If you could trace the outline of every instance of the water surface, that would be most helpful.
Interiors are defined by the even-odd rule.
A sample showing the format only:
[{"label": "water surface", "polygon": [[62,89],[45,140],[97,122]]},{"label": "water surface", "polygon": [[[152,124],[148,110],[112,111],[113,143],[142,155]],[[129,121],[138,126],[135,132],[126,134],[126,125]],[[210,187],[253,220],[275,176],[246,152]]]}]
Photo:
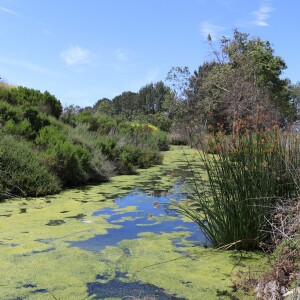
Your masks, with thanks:
[{"label": "water surface", "polygon": [[[183,186],[176,185],[171,191],[174,192],[148,193],[141,190],[136,190],[114,200],[117,206],[113,208],[103,208],[93,213],[93,216],[104,216],[109,223],[120,225],[120,228],[112,228],[108,229],[108,233],[104,235],[97,235],[90,239],[83,241],[79,241],[71,243],[72,246],[79,247],[83,249],[97,251],[109,246],[116,246],[120,241],[125,240],[138,238],[139,234],[146,232],[150,232],[158,234],[184,231],[189,233],[187,240],[199,244],[207,243],[205,237],[196,223],[184,219],[172,206],[174,200],[188,197],[182,193]],[[134,206],[135,210],[125,211],[121,209]]]}]

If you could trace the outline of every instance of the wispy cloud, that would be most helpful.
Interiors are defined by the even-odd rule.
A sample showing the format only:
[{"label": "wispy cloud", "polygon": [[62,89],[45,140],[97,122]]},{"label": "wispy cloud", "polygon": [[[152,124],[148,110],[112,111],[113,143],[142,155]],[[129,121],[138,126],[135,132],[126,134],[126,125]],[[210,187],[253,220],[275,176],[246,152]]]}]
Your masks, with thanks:
[{"label": "wispy cloud", "polygon": [[128,52],[121,48],[117,48],[117,49],[109,51],[106,55],[104,59],[102,59],[102,62],[104,62],[111,68],[119,72],[128,72],[134,68],[135,68],[136,64],[137,63],[133,61],[128,54]]},{"label": "wispy cloud", "polygon": [[158,80],[160,69],[159,67],[154,67],[156,68],[149,69],[144,78],[135,80],[132,81],[131,88],[132,90],[137,91],[143,86],[152,82],[154,82]]},{"label": "wispy cloud", "polygon": [[52,32],[45,28],[43,28],[42,31],[43,33],[49,36],[54,36],[54,34]]},{"label": "wispy cloud", "polygon": [[12,10],[8,9],[4,7],[1,7],[0,5],[0,11],[13,15],[17,15],[15,16],[20,15],[18,13]]},{"label": "wispy cloud", "polygon": [[145,79],[146,83],[154,82],[153,81],[157,80],[157,78],[160,72],[160,68],[158,67],[151,69],[147,72],[146,81]]},{"label": "wispy cloud", "polygon": [[0,57],[0,63],[1,63],[22,68],[27,69],[25,70],[32,71],[38,73],[42,73],[44,74],[53,76],[58,77],[64,77],[64,75],[58,73],[51,70],[32,63],[30,62],[25,61],[7,57]]},{"label": "wispy cloud", "polygon": [[220,33],[226,29],[225,27],[213,24],[211,22],[205,21],[203,22],[202,23],[200,27],[201,33],[201,35],[205,38],[207,38],[209,34],[211,36],[212,40],[216,40],[220,34]]},{"label": "wispy cloud", "polygon": [[66,64],[70,66],[72,65],[85,64],[90,63],[90,51],[86,49],[84,49],[78,46],[74,46],[62,51],[60,55],[62,59]]},{"label": "wispy cloud", "polygon": [[270,4],[262,4],[258,10],[252,13],[254,14],[255,19],[253,22],[255,25],[260,26],[269,26],[267,20],[270,16],[270,14],[273,10]]},{"label": "wispy cloud", "polygon": [[128,62],[129,60],[129,59],[125,52],[120,48],[116,50],[115,51],[115,58],[120,62]]}]

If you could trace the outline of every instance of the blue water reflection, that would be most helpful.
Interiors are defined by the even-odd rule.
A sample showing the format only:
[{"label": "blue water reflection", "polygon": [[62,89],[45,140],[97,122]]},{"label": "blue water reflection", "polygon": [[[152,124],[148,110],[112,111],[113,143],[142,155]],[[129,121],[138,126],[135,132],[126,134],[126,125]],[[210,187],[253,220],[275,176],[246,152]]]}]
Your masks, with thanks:
[{"label": "blue water reflection", "polygon": [[[108,233],[104,235],[97,235],[89,240],[83,241],[72,242],[71,246],[79,247],[86,250],[97,251],[104,249],[107,246],[116,246],[120,241],[125,240],[138,238],[139,233],[150,232],[157,234],[176,232],[189,232],[190,234],[186,240],[200,244],[205,244],[205,237],[196,223],[184,221],[182,217],[176,210],[171,207],[170,199],[186,198],[185,194],[181,193],[177,187],[176,192],[172,193],[162,193],[158,195],[157,193],[146,193],[140,190],[134,191],[121,198],[117,198],[113,201],[117,204],[117,208],[104,208],[94,213],[93,216],[97,216],[101,215],[106,217],[107,221],[121,226],[121,228],[114,228],[108,229]],[[137,208],[133,211],[126,211],[123,209],[129,206],[133,206]]]}]

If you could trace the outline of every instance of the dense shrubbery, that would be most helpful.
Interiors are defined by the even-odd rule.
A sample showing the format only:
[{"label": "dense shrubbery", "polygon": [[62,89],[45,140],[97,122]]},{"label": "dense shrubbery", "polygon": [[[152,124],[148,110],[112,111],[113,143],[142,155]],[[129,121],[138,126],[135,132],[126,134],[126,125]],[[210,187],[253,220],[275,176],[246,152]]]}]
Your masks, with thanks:
[{"label": "dense shrubbery", "polygon": [[[30,89],[19,87],[6,88],[3,84],[0,89],[0,111],[1,139],[6,142],[2,145],[1,162],[1,169],[8,176],[2,176],[0,182],[3,194],[26,195],[41,195],[58,191],[60,185],[69,187],[83,184],[108,180],[110,176],[116,173],[127,174],[135,173],[137,168],[146,168],[154,164],[161,163],[162,157],[159,150],[169,150],[169,142],[166,134],[153,125],[129,122],[121,116],[114,118],[100,114],[88,108],[84,109],[71,106],[61,114],[61,104],[56,98],[47,92],[43,93]],[[8,156],[8,142],[16,144],[15,150]],[[43,183],[36,178],[35,184],[28,184],[38,175],[46,182]],[[35,156],[35,160],[30,159],[28,147],[32,148],[32,156]],[[35,170],[28,174],[24,170],[31,170],[34,166]],[[45,173],[49,173],[49,179],[45,178]],[[22,157],[21,147],[25,149]],[[17,169],[21,169],[17,175]]]},{"label": "dense shrubbery", "polygon": [[45,126],[39,133],[39,135],[36,140],[36,144],[40,147],[45,158],[48,166],[58,177],[64,185],[71,186],[82,184],[93,181],[101,181],[109,178],[109,174],[112,173],[112,166],[110,166],[98,147],[97,149],[95,142],[98,137],[93,134],[89,134],[89,132],[84,130],[77,131],[66,126],[62,126],[61,128],[57,128],[54,126]]},{"label": "dense shrubbery", "polygon": [[0,170],[1,174],[0,187],[1,192],[0,199],[7,198],[5,197],[14,195],[29,196],[39,196],[58,192],[61,188],[58,180],[55,176],[46,166],[41,155],[27,142],[23,140],[20,140],[12,136],[1,134],[0,137]]},{"label": "dense shrubbery", "polygon": [[0,97],[1,101],[4,101],[14,106],[31,107],[36,107],[40,111],[53,116],[57,118],[61,115],[62,111],[62,106],[59,100],[57,100],[55,96],[51,95],[50,93],[46,91],[42,94],[40,91],[23,87],[5,88],[7,87],[2,85],[0,88]]}]

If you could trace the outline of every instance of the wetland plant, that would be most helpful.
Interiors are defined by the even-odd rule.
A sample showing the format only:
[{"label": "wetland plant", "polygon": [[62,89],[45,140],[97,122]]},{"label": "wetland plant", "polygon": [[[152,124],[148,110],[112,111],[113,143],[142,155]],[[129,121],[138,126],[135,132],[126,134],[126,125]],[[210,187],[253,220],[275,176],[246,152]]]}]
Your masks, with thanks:
[{"label": "wetland plant", "polygon": [[274,208],[280,199],[291,199],[296,196],[299,181],[294,179],[299,178],[299,148],[300,140],[297,133],[282,132],[277,125],[267,129],[260,124],[256,124],[251,130],[242,126],[237,126],[234,133],[230,136],[226,135],[221,132],[217,133],[213,139],[214,149],[213,154],[203,151],[199,151],[199,155],[204,163],[208,178],[206,181],[195,173],[192,180],[188,181],[187,186],[192,199],[179,202],[177,206],[180,211],[189,218],[196,222],[214,247],[222,249],[255,249],[260,248],[261,243],[268,242],[270,238],[269,222]]}]

